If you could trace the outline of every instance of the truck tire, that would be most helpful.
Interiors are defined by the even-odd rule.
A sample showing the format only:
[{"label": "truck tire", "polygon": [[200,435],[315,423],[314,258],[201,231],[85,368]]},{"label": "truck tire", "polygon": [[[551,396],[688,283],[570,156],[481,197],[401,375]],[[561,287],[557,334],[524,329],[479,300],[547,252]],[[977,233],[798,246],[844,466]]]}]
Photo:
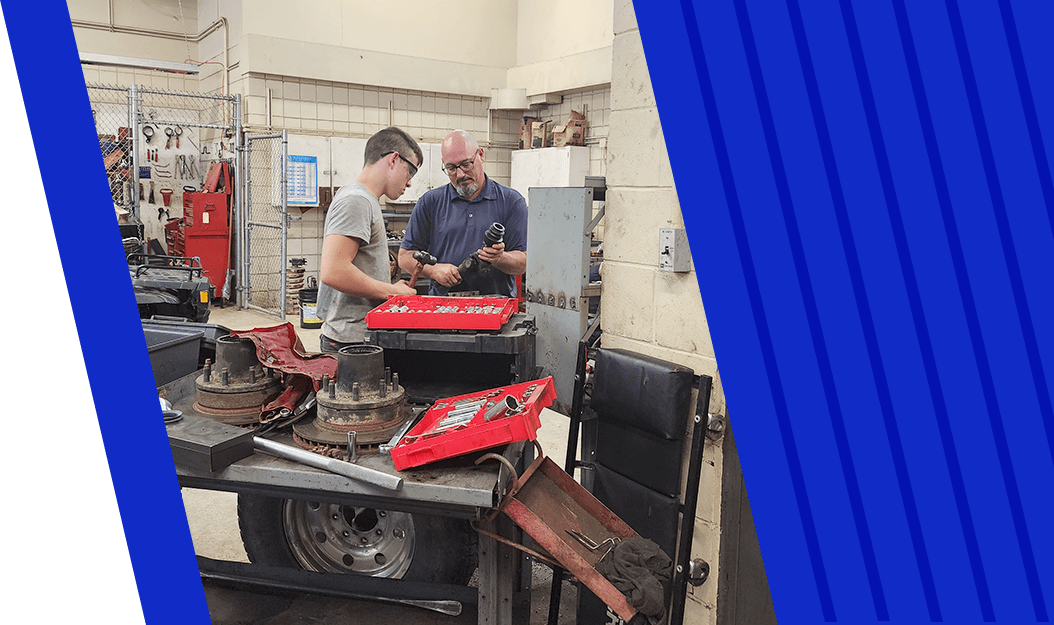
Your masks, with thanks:
[{"label": "truck tire", "polygon": [[444,517],[262,496],[238,493],[238,515],[241,538],[250,561],[255,564],[295,568],[317,572],[348,573],[435,583],[467,584],[476,567],[478,538],[468,521]]}]

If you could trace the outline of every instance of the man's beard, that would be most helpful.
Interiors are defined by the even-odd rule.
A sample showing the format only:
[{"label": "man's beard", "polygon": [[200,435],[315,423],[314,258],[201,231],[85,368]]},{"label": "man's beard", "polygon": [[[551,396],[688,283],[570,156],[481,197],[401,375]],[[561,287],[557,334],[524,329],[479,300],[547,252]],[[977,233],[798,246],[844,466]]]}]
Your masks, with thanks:
[{"label": "man's beard", "polygon": [[474,182],[468,184],[456,184],[455,188],[459,196],[466,198],[472,196],[480,187],[478,183]]}]

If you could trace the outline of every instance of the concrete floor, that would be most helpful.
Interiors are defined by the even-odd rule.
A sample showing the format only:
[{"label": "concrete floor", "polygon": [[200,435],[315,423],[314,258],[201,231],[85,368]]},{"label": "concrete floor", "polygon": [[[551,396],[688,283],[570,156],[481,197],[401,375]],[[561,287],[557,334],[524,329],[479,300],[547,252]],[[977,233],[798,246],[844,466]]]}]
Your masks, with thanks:
[{"label": "concrete floor", "polygon": [[[475,606],[468,606],[460,616],[450,616],[414,607],[369,601],[359,601],[308,594],[263,592],[244,588],[234,588],[204,580],[204,588],[213,625],[330,625],[364,623],[397,623],[401,625],[446,624],[470,625],[477,622]],[[183,497],[196,553],[211,558],[231,561],[248,562],[239,533],[236,510],[237,494],[183,488]],[[565,457],[568,420],[566,416],[545,409],[538,439],[546,455],[562,466]],[[245,330],[278,325],[283,322],[277,317],[229,306],[224,308],[213,307],[208,322],[234,330]],[[552,573],[548,567],[535,564],[532,573],[530,625],[541,625],[547,622]],[[565,580],[562,593],[560,625],[573,625],[575,621],[576,588]],[[285,320],[293,324],[306,352],[318,352],[321,330],[300,328],[299,317],[290,315]]]}]

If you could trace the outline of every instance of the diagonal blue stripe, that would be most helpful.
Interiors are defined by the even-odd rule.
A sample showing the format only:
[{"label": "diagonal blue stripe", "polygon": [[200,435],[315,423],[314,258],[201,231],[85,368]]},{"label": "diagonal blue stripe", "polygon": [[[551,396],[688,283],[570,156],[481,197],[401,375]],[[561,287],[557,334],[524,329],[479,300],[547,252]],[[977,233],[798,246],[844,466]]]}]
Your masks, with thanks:
[{"label": "diagonal blue stripe", "polygon": [[[1034,157],[1036,161],[1039,178],[1049,221],[1054,233],[1054,181],[1051,174],[1048,158],[1042,136],[1035,102],[1026,69],[1015,17],[1009,0],[999,0],[999,6],[1012,64]],[[1054,450],[1054,429],[1048,422],[1047,429],[1048,447]]]},{"label": "diagonal blue stripe", "polygon": [[[918,284],[908,245],[899,201],[896,194],[889,158],[882,132],[870,79],[865,62],[855,15],[850,0],[840,0],[846,31],[869,130],[892,229],[902,277],[904,281],[932,401],[957,509],[962,525],[975,586],[985,622],[994,620],[991,597],[984,571],[976,531],[969,508],[963,476],[951,429],[948,411],[938,373],[933,345],[929,337]],[[903,39],[903,25],[898,14],[898,22]],[[926,593],[929,602],[931,589],[927,588]],[[931,619],[936,621],[934,614],[931,607]]]},{"label": "diagonal blue stripe", "polygon": [[876,614],[879,621],[889,621],[889,614],[875,556],[874,547],[863,506],[859,482],[848,441],[841,404],[837,395],[826,341],[820,322],[814,290],[805,259],[804,249],[775,128],[769,98],[762,74],[754,36],[744,0],[734,0],[734,4],[752,83],[761,118],[769,159],[773,172],[793,258],[794,269],[801,289],[808,324],[826,401],[831,418],[840,464],[844,475],[858,541],[860,545]]},{"label": "diagonal blue stripe", "polygon": [[680,0],[697,78],[700,86],[725,194],[752,312],[759,337],[760,345],[789,469],[792,484],[801,519],[812,571],[825,621],[832,622],[836,618],[832,599],[803,475],[798,451],[793,436],[783,384],[777,367],[771,335],[759,288],[738,196],[708,68],[707,61],[699,35],[699,26],[691,0]]},{"label": "diagonal blue stripe", "polygon": [[887,377],[879,348],[876,330],[851,229],[841,180],[835,160],[833,148],[799,5],[797,0],[786,0],[817,134],[834,206],[842,245],[845,253],[854,295],[863,330],[868,356],[875,379],[884,424],[892,455],[897,480],[908,523],[909,532],[931,621],[942,621],[929,557],[927,551],[912,487]]},{"label": "diagonal blue stripe", "polygon": [[[975,362],[982,380],[981,388],[993,432],[993,438],[1003,480],[1010,502],[1012,516],[1018,540],[1018,548],[1024,560],[1031,560],[1031,546],[1025,556],[1025,542],[1028,538],[1006,439],[1002,426],[999,406],[991,382],[991,367],[985,349],[973,291],[969,281],[960,236],[953,212],[949,188],[937,142],[936,133],[906,10],[903,0],[892,0],[908,67],[909,74],[925,141],[931,172],[934,178],[940,211],[947,235],[956,280],[961,296]],[[994,620],[989,597],[987,606],[982,596],[982,613],[986,621]],[[1038,617],[1042,606],[1036,603],[1033,593],[1034,608]],[[1026,563],[1026,575],[1031,576],[1029,572]],[[1035,573],[1034,562],[1031,571]]]},{"label": "diagonal blue stripe", "polygon": [[[1051,419],[1051,404],[1036,343],[1035,332],[1025,297],[1023,284],[1008,220],[1002,191],[995,164],[995,160],[982,109],[972,63],[958,6],[954,0],[946,0],[955,47],[961,68],[972,118],[995,215],[1002,251],[1006,262],[1018,317],[1025,340],[1025,346],[1044,421],[1049,426]],[[1047,613],[1035,559],[1022,505],[1021,497],[999,409],[993,391],[986,391],[995,442],[1008,495],[1013,520],[1036,616],[1039,621],[1048,621]],[[976,351],[984,369],[984,379],[991,379],[990,365],[980,332],[979,323],[975,315],[971,321],[971,336],[976,331]]]}]

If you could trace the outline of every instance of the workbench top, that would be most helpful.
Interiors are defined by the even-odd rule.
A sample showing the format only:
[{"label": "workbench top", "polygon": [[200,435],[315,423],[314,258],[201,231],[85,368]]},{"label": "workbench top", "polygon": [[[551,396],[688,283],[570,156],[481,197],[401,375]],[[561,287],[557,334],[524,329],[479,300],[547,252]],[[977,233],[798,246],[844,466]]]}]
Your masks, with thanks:
[{"label": "workbench top", "polygon": [[[176,464],[176,472],[183,486],[232,491],[252,491],[298,499],[321,498],[325,501],[357,505],[378,504],[418,511],[473,518],[479,511],[495,507],[508,482],[507,470],[495,461],[476,466],[472,457],[462,457],[403,471],[396,470],[389,455],[380,453],[359,456],[355,464],[402,478],[403,486],[398,492],[257,451],[214,472],[195,466]],[[194,410],[195,382],[198,372],[159,388],[165,398],[186,416],[208,418]],[[497,450],[516,464],[525,447],[522,441]],[[295,445],[289,432],[266,434],[267,439],[289,445]]]}]

